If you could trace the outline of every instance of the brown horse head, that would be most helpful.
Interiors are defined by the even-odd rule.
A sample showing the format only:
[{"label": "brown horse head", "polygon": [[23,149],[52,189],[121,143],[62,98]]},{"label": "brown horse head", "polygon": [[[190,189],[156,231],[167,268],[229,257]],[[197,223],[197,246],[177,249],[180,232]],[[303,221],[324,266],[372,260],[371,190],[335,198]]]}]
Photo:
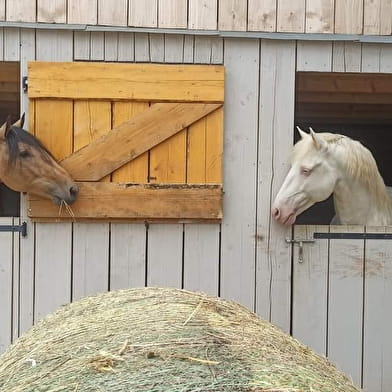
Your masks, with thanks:
[{"label": "brown horse head", "polygon": [[56,161],[50,152],[43,146],[41,142],[32,135],[23,129],[24,116],[13,125],[7,120],[5,124],[0,127],[0,182],[2,182],[11,189],[21,192],[28,192],[46,198],[51,199],[54,203],[59,205],[63,202],[70,204],[74,202],[78,193],[78,187],[67,172]]}]

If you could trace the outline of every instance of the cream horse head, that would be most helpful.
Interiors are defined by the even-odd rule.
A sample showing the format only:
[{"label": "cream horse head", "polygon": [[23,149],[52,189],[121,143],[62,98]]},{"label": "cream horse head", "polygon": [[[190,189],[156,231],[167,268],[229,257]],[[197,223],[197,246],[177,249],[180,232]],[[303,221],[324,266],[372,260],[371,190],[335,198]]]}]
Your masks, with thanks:
[{"label": "cream horse head", "polygon": [[12,126],[8,120],[0,128],[0,182],[2,182],[12,190],[31,193],[46,198],[51,199],[54,203],[59,205],[63,202],[70,204],[74,202],[78,194],[78,187],[67,172],[59,165],[51,154],[42,144],[39,140],[29,133],[23,130],[24,116]]},{"label": "cream horse head", "polygon": [[297,216],[317,202],[325,200],[332,194],[334,195],[334,203],[338,221],[343,224],[352,224],[385,225],[392,223],[391,200],[373,157],[369,150],[360,143],[342,135],[327,133],[315,133],[311,128],[309,135],[297,127],[302,139],[295,144],[292,152],[291,167],[274,201],[272,209],[272,215],[277,222],[287,225],[294,224]]}]

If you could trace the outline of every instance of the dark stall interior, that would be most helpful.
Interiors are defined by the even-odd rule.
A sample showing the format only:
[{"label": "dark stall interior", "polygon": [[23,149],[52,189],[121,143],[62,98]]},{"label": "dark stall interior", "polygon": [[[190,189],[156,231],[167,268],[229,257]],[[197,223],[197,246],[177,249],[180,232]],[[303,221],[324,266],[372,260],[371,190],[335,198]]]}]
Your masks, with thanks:
[{"label": "dark stall interior", "polygon": [[[392,74],[341,73],[298,72],[296,76],[295,123],[305,130],[310,126],[317,132],[330,132],[343,134],[359,141],[371,151],[377,162],[379,170],[387,186],[392,186]],[[303,213],[297,220],[297,224],[329,224],[334,214],[332,198],[318,204]],[[295,142],[299,136],[295,131]]]}]

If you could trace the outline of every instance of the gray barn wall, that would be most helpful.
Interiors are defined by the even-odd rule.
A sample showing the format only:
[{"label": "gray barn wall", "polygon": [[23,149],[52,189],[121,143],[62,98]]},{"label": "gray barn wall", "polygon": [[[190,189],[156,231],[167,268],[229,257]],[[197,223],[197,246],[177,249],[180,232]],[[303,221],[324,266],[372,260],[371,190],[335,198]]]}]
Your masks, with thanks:
[{"label": "gray barn wall", "polygon": [[[27,74],[27,62],[31,60],[60,61],[107,61],[224,64],[226,69],[225,97],[224,160],[224,218],[222,224],[141,224],[95,223],[32,223],[26,217],[26,205],[23,197],[21,217],[28,222],[28,237],[20,239],[18,235],[0,233],[0,281],[0,351],[4,350],[12,340],[38,320],[61,305],[85,296],[112,289],[149,285],[181,287],[192,290],[199,290],[238,301],[287,331],[291,331],[292,291],[292,276],[291,248],[283,240],[291,235],[291,229],[284,229],[270,221],[271,201],[281,183],[288,168],[288,158],[293,139],[295,71],[392,72],[392,46],[387,44],[368,44],[337,42],[303,42],[163,34],[103,32],[87,32],[2,28],[0,32],[0,60],[21,62],[22,77]],[[28,98],[22,92],[22,111],[28,112]],[[13,219],[1,218],[1,223],[10,223]],[[303,336],[296,323],[296,334]],[[319,351],[326,351],[323,342]]]}]

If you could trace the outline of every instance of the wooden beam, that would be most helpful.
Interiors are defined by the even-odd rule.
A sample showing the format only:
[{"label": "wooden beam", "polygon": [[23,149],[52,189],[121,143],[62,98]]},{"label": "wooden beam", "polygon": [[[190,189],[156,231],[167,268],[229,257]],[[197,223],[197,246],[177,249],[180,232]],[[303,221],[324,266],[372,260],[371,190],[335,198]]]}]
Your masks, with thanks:
[{"label": "wooden beam", "polygon": [[382,93],[390,93],[392,90],[392,77],[388,74],[380,74],[348,73],[310,72],[298,72],[296,76],[296,88],[298,92],[323,92],[358,93],[365,93],[369,94]]},{"label": "wooden beam", "polygon": [[140,220],[150,221],[159,220],[175,220],[185,221],[189,220],[208,221],[216,221],[222,219],[222,186],[218,184],[214,185],[194,184],[120,184],[103,182],[99,183],[87,183],[83,182],[78,184],[80,189],[78,199],[71,207],[75,217],[70,216],[64,206],[61,210],[49,200],[42,199],[32,195],[29,196],[29,203],[28,214],[31,219],[52,220],[73,219],[77,221],[89,219]]},{"label": "wooden beam", "polygon": [[337,103],[360,104],[388,104],[392,102],[392,93],[375,93],[371,94],[367,93],[356,93],[334,92],[323,92],[299,91],[296,96],[296,101],[300,103]]},{"label": "wooden beam", "polygon": [[181,65],[141,64],[78,62],[29,62],[28,70],[29,74],[29,98],[54,98],[119,100],[128,99],[143,101],[159,101],[171,102],[175,101],[188,102],[217,102],[222,103],[224,99],[224,66],[215,65]]},{"label": "wooden beam", "polygon": [[61,164],[67,169],[74,179],[81,181],[98,181],[123,165],[162,142],[206,115],[221,107],[221,104],[163,103],[157,103],[128,121],[117,127],[108,133],[63,160]]}]

